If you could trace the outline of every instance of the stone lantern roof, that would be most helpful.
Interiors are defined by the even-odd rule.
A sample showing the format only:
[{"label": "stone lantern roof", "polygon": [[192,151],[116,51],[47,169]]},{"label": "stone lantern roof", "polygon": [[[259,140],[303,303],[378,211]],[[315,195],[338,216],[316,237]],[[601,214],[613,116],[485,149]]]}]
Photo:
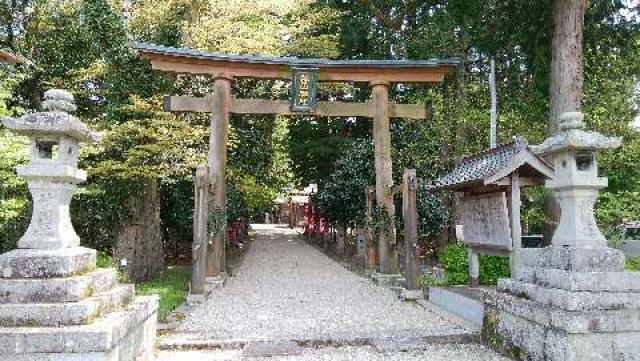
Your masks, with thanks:
[{"label": "stone lantern roof", "polygon": [[76,108],[73,96],[64,90],[52,89],[44,93],[44,112],[30,113],[26,114],[19,118],[2,118],[2,124],[16,133],[27,135],[33,135],[37,134],[46,135],[65,135],[75,139],[80,142],[93,142],[100,139],[100,135],[92,131],[76,117],[71,114],[75,112]]},{"label": "stone lantern roof", "polygon": [[594,150],[614,149],[621,146],[622,141],[622,137],[609,137],[597,132],[585,130],[584,115],[578,112],[563,113],[560,117],[560,133],[552,137],[546,139],[542,144],[530,147],[537,153],[545,155],[555,153],[561,150],[573,149]]}]

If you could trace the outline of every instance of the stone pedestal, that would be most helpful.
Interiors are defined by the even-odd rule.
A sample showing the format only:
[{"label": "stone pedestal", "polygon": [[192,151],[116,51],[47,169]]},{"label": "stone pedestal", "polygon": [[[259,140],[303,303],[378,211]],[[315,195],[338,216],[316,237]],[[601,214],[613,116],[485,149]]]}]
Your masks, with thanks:
[{"label": "stone pedestal", "polygon": [[208,277],[205,278],[205,294],[209,294],[210,293],[214,290],[221,288],[225,285],[227,280],[227,276],[226,272],[222,272],[218,276]]},{"label": "stone pedestal", "polygon": [[551,246],[541,250],[531,249],[523,250],[525,268],[517,279],[500,279],[496,293],[486,293],[484,301],[487,308],[488,320],[493,320],[495,324],[485,323],[485,327],[494,327],[508,345],[516,348],[531,360],[577,361],[590,360],[637,360],[640,355],[640,272],[624,272],[624,255],[619,251],[606,248],[571,248]]},{"label": "stone pedestal", "polygon": [[96,251],[80,247],[73,247],[58,250],[19,249],[0,255],[0,353],[7,360],[40,360],[57,361],[80,360],[139,361],[152,360],[155,344],[157,297],[134,297],[134,286],[117,284],[116,269],[96,269]]},{"label": "stone pedestal", "polygon": [[402,274],[389,274],[374,272],[371,276],[372,281],[375,285],[387,288],[398,289],[402,289],[406,281]]}]

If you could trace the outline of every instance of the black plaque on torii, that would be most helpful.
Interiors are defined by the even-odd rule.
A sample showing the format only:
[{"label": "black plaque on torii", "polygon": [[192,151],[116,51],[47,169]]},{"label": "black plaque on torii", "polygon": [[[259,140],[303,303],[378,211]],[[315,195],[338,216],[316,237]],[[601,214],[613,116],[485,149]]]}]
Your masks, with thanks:
[{"label": "black plaque on torii", "polygon": [[291,97],[290,109],[292,112],[309,113],[315,112],[317,104],[317,90],[318,68],[300,67],[292,67],[292,74]]}]

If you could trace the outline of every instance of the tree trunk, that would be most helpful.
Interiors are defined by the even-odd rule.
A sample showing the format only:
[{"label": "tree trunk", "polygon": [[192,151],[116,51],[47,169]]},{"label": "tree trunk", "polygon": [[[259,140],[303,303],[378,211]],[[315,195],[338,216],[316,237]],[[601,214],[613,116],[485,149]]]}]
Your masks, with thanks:
[{"label": "tree trunk", "polygon": [[[584,16],[588,0],[555,0],[553,5],[554,21],[554,31],[552,41],[552,56],[550,68],[550,85],[549,92],[550,96],[549,129],[550,136],[557,134],[559,130],[559,117],[563,112],[581,111],[583,94],[583,34]],[[552,236],[560,218],[560,207],[552,194],[548,194],[544,199],[545,217],[545,222],[543,230],[545,245],[550,245]]]},{"label": "tree trunk", "polygon": [[558,118],[562,113],[581,110],[583,86],[583,34],[584,16],[588,0],[554,0],[554,30],[552,42],[552,54],[550,74],[550,103],[549,122],[551,135],[558,133]]},{"label": "tree trunk", "polygon": [[149,280],[160,274],[164,268],[164,255],[161,226],[158,184],[157,180],[151,179],[144,183],[144,189],[127,199],[128,205],[132,215],[117,226],[114,256],[120,263],[128,279],[134,282],[141,282]]}]

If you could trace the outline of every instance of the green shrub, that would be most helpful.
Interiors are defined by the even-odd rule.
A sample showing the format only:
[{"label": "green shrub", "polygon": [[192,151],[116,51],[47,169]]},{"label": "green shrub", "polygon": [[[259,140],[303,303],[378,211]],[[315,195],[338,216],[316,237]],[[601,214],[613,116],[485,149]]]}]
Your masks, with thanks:
[{"label": "green shrub", "polygon": [[108,268],[117,267],[117,265],[115,261],[112,256],[108,253],[103,251],[99,251],[97,252],[96,263],[96,267],[101,268]]},{"label": "green shrub", "polygon": [[628,259],[626,263],[626,269],[632,271],[640,271],[640,257],[635,257],[637,258]]},{"label": "green shrub", "polygon": [[609,240],[616,241],[620,236],[620,231],[618,226],[626,222],[638,220],[640,213],[640,192],[636,191],[622,191],[615,193],[605,191],[600,193],[596,209],[596,214],[599,226],[604,234]]},{"label": "green shrub", "polygon": [[[439,256],[439,260],[444,268],[447,276],[447,284],[452,285],[456,285],[467,284],[469,280],[468,269],[468,247],[461,243],[453,243],[446,248]],[[487,256],[480,256],[480,283],[484,285],[495,285],[498,279],[510,276],[509,260],[507,257]]]},{"label": "green shrub", "polygon": [[532,187],[523,189],[522,196],[522,213],[523,233],[528,234],[543,234],[544,232],[545,222],[544,203],[549,194],[549,190],[543,187]]},{"label": "green shrub", "polygon": [[31,215],[31,202],[27,199],[13,199],[0,200],[0,253],[7,252],[17,247],[18,240],[22,237],[26,230],[30,221]]},{"label": "green shrub", "polygon": [[447,278],[447,283],[451,285],[462,284],[467,284],[469,279],[468,272],[468,249],[463,243],[455,243],[448,246],[444,251],[440,253],[438,258],[445,270]]},{"label": "green shrub", "polygon": [[[31,203],[25,180],[16,174],[16,166],[27,163],[28,155],[28,139],[17,135],[0,126],[0,240],[0,254],[14,249],[17,245],[18,241],[26,230],[30,220],[31,212]],[[0,94],[0,101],[2,98],[2,94]]]},{"label": "green shrub", "polygon": [[480,256],[480,283],[484,285],[496,285],[499,278],[506,278],[510,277],[510,266],[508,257],[488,256]]},{"label": "green shrub", "polygon": [[448,217],[448,211],[443,205],[440,198],[436,195],[430,192],[424,187],[419,187],[417,191],[417,206],[419,234],[424,239],[434,239],[442,230],[447,225]]},{"label": "green shrub", "polygon": [[131,210],[126,207],[126,197],[136,188],[132,182],[116,181],[111,183],[81,187],[72,199],[70,210],[72,222],[77,233],[80,238],[82,246],[95,249],[103,252],[110,253],[114,245],[115,239],[116,226],[121,219],[129,216]]},{"label": "green shrub", "polygon": [[418,282],[421,288],[427,288],[433,286],[444,286],[448,285],[447,279],[445,278],[436,277],[435,275],[429,274],[421,274],[418,280]]},{"label": "green shrub", "polygon": [[[312,196],[312,202],[323,216],[343,226],[351,222],[360,222],[364,219],[365,205],[365,188],[374,183],[373,144],[371,139],[366,139],[352,144],[341,158],[336,161],[334,171],[326,182],[319,186],[319,191]],[[378,217],[378,228],[388,224],[393,220]],[[377,215],[382,216],[381,209],[376,209]]]}]

